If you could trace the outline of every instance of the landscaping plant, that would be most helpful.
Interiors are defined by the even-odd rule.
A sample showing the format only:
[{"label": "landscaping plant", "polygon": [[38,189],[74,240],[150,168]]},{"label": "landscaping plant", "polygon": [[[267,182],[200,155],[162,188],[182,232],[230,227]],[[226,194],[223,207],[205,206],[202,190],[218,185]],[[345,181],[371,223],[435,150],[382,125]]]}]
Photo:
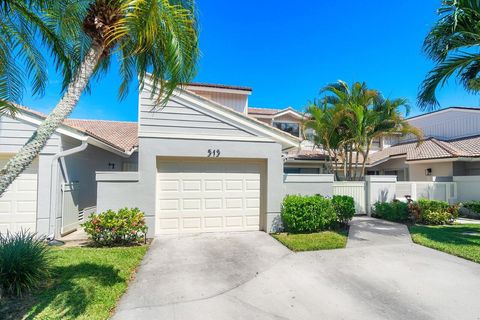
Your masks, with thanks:
[{"label": "landscaping plant", "polygon": [[460,211],[461,215],[467,217],[467,218],[480,219],[480,201],[468,201],[461,204],[462,209]]},{"label": "landscaping plant", "polygon": [[0,296],[7,295],[21,296],[40,286],[43,282],[49,278],[51,271],[51,262],[48,248],[43,240],[37,238],[35,234],[23,230],[13,234],[8,232],[5,234],[0,233]]},{"label": "landscaping plant", "polygon": [[458,216],[458,206],[452,206],[444,201],[423,199],[419,199],[417,202],[420,209],[420,216],[417,222],[428,225],[439,225],[443,224],[452,223]]},{"label": "landscaping plant", "polygon": [[335,195],[332,199],[332,203],[334,208],[337,215],[338,222],[346,226],[353,217],[356,211],[355,206],[354,198],[350,196]]},{"label": "landscaping plant", "polygon": [[289,195],[285,197],[283,202],[281,216],[285,231],[292,233],[308,233],[317,232],[332,228],[337,221],[337,216],[331,200],[320,196],[309,196]]},{"label": "landscaping plant", "polygon": [[146,238],[147,228],[144,217],[144,213],[137,208],[130,209],[128,208],[124,208],[117,211],[109,210],[99,214],[93,214],[89,217],[88,221],[82,224],[87,234],[89,234],[94,242],[99,245],[103,246],[126,245],[138,243],[142,240]]},{"label": "landscaping plant", "polygon": [[398,222],[405,222],[410,220],[411,218],[408,207],[408,204],[397,200],[390,202],[378,202],[374,204],[373,212],[375,217],[391,221]]}]

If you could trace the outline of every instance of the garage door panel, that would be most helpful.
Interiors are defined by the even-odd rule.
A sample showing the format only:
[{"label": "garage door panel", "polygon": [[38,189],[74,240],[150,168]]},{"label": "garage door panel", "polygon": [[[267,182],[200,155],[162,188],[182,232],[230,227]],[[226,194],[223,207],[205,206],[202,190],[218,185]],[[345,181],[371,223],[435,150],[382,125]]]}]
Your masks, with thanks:
[{"label": "garage door panel", "polygon": [[201,162],[195,163],[163,163],[159,160],[159,170],[157,178],[157,227],[158,233],[192,233],[196,232],[259,230],[260,202],[260,164],[244,162],[230,163],[225,164],[220,162],[207,164]]},{"label": "garage door panel", "polygon": [[[0,232],[4,233],[8,230],[11,232],[16,232],[22,229],[27,229],[34,232],[36,228],[37,194],[37,172],[38,164],[36,160],[34,163],[12,183],[4,194],[0,198]],[[9,157],[0,155],[0,166],[4,165]]]}]

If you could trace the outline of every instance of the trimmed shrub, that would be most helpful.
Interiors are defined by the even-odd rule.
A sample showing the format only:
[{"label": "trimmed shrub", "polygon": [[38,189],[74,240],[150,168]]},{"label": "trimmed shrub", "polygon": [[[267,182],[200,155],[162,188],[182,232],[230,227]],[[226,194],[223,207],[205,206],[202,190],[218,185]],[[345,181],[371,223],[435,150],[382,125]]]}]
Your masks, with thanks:
[{"label": "trimmed shrub", "polygon": [[422,212],[421,221],[422,224],[431,225],[441,225],[449,223],[452,221],[452,216],[449,212],[445,211],[438,211],[426,210]]},{"label": "trimmed shrub", "polygon": [[338,222],[346,225],[353,217],[356,211],[355,206],[354,198],[350,196],[345,196],[335,195],[332,199],[332,203],[337,215]]},{"label": "trimmed shrub", "polygon": [[44,281],[48,279],[51,273],[51,261],[48,248],[44,241],[36,238],[36,234],[21,230],[23,231],[13,234],[9,233],[5,234],[0,234],[0,296],[7,295],[21,296],[40,286]]},{"label": "trimmed shrub", "polygon": [[289,195],[284,198],[282,208],[281,217],[285,231],[292,233],[309,233],[322,231],[333,227],[337,221],[337,217],[331,200],[318,196],[307,196]]},{"label": "trimmed shrub", "polygon": [[458,216],[458,206],[453,206],[449,205],[446,201],[433,200],[423,199],[419,199],[417,202],[420,209],[420,216],[417,222],[428,225],[438,225],[450,223],[454,221]]},{"label": "trimmed shrub", "polygon": [[87,234],[89,234],[95,243],[102,246],[127,245],[137,243],[139,243],[141,239],[145,239],[147,231],[147,227],[144,218],[144,213],[137,208],[130,209],[128,208],[124,208],[116,212],[111,210],[98,214],[94,214],[89,217],[88,221],[82,224]]},{"label": "trimmed shrub", "polygon": [[390,202],[379,202],[375,203],[373,208],[374,216],[383,219],[396,222],[404,222],[410,220],[410,215],[408,207],[408,204],[397,200]]}]

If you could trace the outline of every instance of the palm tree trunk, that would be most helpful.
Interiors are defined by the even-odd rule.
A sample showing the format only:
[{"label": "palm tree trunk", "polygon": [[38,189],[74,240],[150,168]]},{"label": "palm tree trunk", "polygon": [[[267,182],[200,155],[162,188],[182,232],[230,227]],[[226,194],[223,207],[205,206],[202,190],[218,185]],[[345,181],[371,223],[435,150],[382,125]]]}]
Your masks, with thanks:
[{"label": "palm tree trunk", "polygon": [[372,143],[368,143],[366,149],[366,151],[363,155],[363,161],[362,166],[361,177],[359,178],[364,178],[365,174],[366,162],[367,161],[370,149],[370,144]]},{"label": "palm tree trunk", "polygon": [[359,160],[359,151],[357,148],[356,153],[355,160],[355,164],[354,171],[355,169],[354,175],[354,179],[352,180],[356,181],[357,179],[358,168]]},{"label": "palm tree trunk", "polygon": [[33,161],[38,155],[46,144],[49,139],[56,130],[70,114],[79,101],[81,95],[88,83],[102,57],[104,47],[100,45],[93,45],[88,52],[78,70],[76,75],[69,85],[61,100],[54,109],[37,129],[27,142],[14,157],[12,157],[0,172],[0,197],[9,186]]},{"label": "palm tree trunk", "polygon": [[348,179],[349,181],[352,180],[353,174],[352,175],[353,157],[353,144],[350,144],[349,147],[349,151],[348,162],[349,160],[348,167]]}]

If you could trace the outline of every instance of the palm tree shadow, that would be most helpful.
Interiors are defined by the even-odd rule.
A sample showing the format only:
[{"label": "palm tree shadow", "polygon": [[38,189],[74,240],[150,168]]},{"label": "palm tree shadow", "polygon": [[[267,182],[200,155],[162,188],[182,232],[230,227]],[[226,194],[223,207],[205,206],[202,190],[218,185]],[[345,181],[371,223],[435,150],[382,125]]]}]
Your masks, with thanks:
[{"label": "palm tree shadow", "polygon": [[[82,286],[88,278],[94,278],[94,284],[101,286],[113,286],[118,283],[123,282],[123,279],[118,275],[119,270],[111,266],[107,266],[93,263],[81,263],[76,265],[57,267],[53,269],[53,282],[50,288],[41,295],[32,308],[33,312],[27,316],[23,315],[23,319],[33,319],[44,310],[48,307],[52,307],[60,311],[63,319],[74,319],[79,317],[85,310],[91,300],[95,298],[92,288]],[[54,305],[51,301],[55,301]]]}]

